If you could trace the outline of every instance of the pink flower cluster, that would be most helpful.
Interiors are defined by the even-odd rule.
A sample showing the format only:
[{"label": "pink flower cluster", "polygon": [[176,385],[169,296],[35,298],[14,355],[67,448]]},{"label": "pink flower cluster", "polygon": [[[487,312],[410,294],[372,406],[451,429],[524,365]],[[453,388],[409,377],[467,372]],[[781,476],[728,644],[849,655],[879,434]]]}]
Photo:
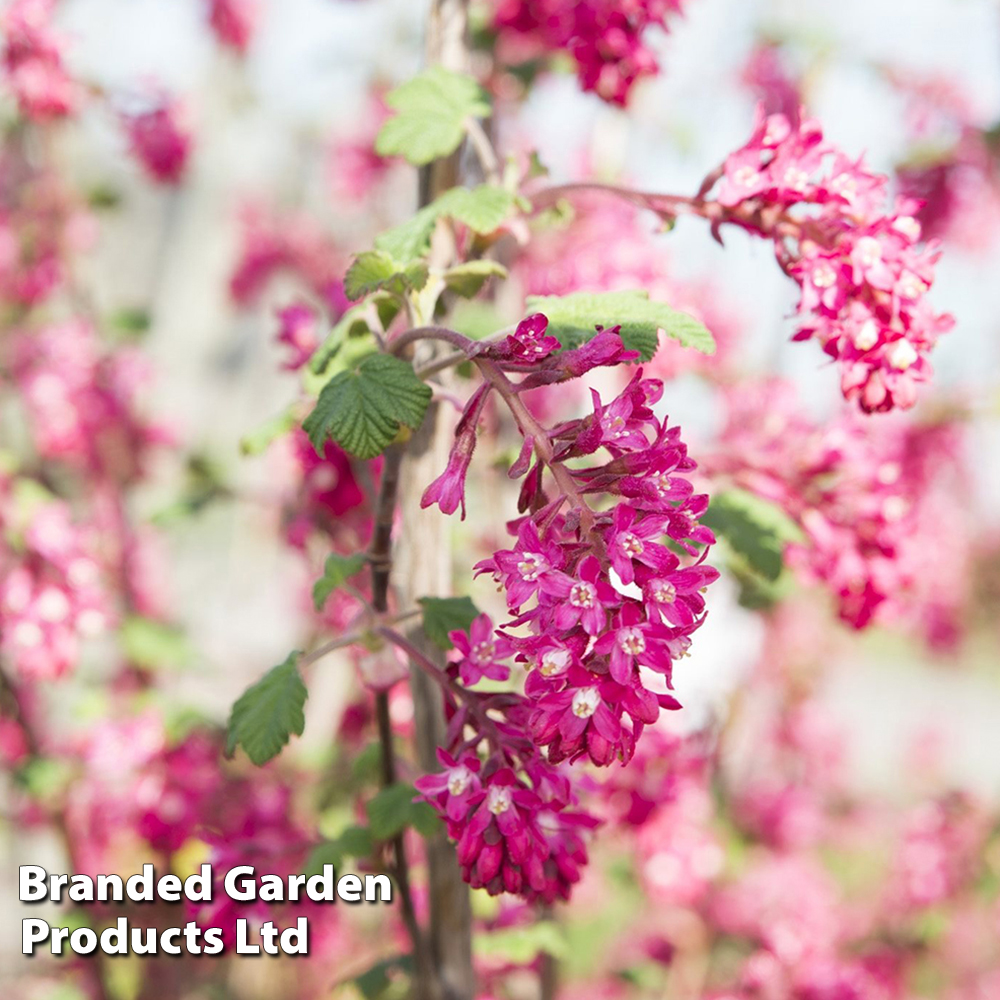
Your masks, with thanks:
[{"label": "pink flower cluster", "polygon": [[492,895],[506,892],[550,903],[568,897],[588,859],[583,835],[598,825],[596,818],[578,808],[567,777],[529,749],[522,756],[520,774],[498,755],[491,756],[484,767],[478,755],[467,751],[456,758],[443,750],[438,751],[443,771],[417,779],[416,788],[438,811],[457,846],[457,856],[465,878],[474,888],[484,888]]},{"label": "pink flower cluster", "polygon": [[208,0],[208,22],[219,43],[241,55],[246,52],[252,40],[259,14],[258,0]]},{"label": "pink flower cluster", "polygon": [[0,300],[18,307],[34,306],[48,300],[65,279],[67,259],[71,254],[85,252],[92,247],[95,235],[94,217],[56,174],[31,164],[11,142],[8,149],[0,153]]},{"label": "pink flower cluster", "polygon": [[794,128],[784,115],[759,116],[750,141],[727,158],[705,211],[717,222],[729,221],[773,240],[779,264],[801,286],[797,339],[818,338],[827,354],[840,363],[842,392],[867,412],[912,407],[920,384],[931,374],[927,356],[940,335],[953,327],[952,316],[934,312],[927,298],[939,252],[934,242],[919,247],[921,229],[914,216],[918,203],[900,199],[890,211],[885,208],[887,177],[871,172],[860,159],[852,160],[825,139],[816,120],[804,119]]},{"label": "pink flower cluster", "polygon": [[[67,805],[67,828],[77,847],[77,863],[91,873],[108,870],[122,851],[154,851],[167,857],[196,841],[201,845],[218,881],[211,904],[192,905],[192,916],[204,926],[222,926],[228,941],[235,935],[235,920],[247,913],[221,890],[221,879],[230,867],[253,863],[259,875],[273,872],[284,876],[300,869],[309,840],[290,813],[290,788],[277,775],[265,773],[246,781],[221,765],[218,739],[204,731],[193,730],[179,740],[170,740],[161,717],[151,710],[142,714],[104,721],[72,744],[72,752],[85,764],[85,773],[72,784]],[[265,919],[273,917],[260,902],[253,909]]]},{"label": "pink flower cluster", "polygon": [[500,34],[500,42],[511,50],[510,56],[526,59],[536,47],[543,53],[566,51],[576,63],[578,78],[584,90],[595,92],[606,101],[625,106],[634,85],[639,79],[659,72],[656,56],[643,37],[651,28],[668,29],[668,19],[680,13],[682,0],[628,0],[624,3],[611,0],[584,0],[577,2],[562,0],[498,0],[493,24]]},{"label": "pink flower cluster", "polygon": [[0,649],[23,679],[49,679],[63,675],[75,666],[81,638],[94,636],[103,632],[112,614],[91,532],[72,523],[68,505],[57,500],[34,504],[4,490],[0,508],[0,640]]},{"label": "pink flower cluster", "polygon": [[169,185],[176,184],[180,181],[185,170],[191,150],[191,137],[181,120],[181,110],[178,104],[164,97],[152,107],[137,113],[123,115],[123,120],[131,151],[149,177],[156,182]]},{"label": "pink flower cluster", "polygon": [[342,255],[326,234],[311,220],[301,215],[274,215],[248,206],[243,213],[243,237],[238,261],[230,277],[229,287],[232,298],[240,307],[248,307],[257,300],[272,279],[280,273],[290,273],[297,278],[325,304],[333,320],[350,305],[343,292],[342,278],[344,271]]},{"label": "pink flower cluster", "polygon": [[65,116],[73,112],[80,98],[80,89],[67,72],[62,59],[61,47],[62,41],[52,28],[51,20],[56,0],[13,0],[0,15],[0,27],[4,36],[2,61],[8,84],[15,93],[21,113],[33,120],[44,121]]},{"label": "pink flower cluster", "polygon": [[[447,760],[445,773],[421,779],[417,786],[445,816],[470,882],[496,892],[541,892],[546,852],[559,851],[556,868],[574,870],[582,860],[582,844],[574,828],[587,823],[568,819],[569,793],[555,767],[585,757],[600,767],[632,760],[640,734],[666,710],[681,707],[671,693],[673,662],[688,652],[691,634],[705,621],[704,590],[719,574],[703,562],[715,536],[699,522],[709,498],[695,493],[689,475],[695,467],[678,432],[653,412],[662,395],[662,384],[637,372],[617,398],[606,404],[592,391],[592,413],[546,431],[509,394],[575,377],[597,366],[634,360],[634,353],[624,351],[617,330],[605,330],[580,348],[556,354],[560,341],[548,334],[545,316],[527,317],[503,343],[476,349],[486,381],[471,398],[458,428],[449,467],[425,492],[424,501],[452,511],[464,502],[464,483],[475,440],[477,421],[488,393],[498,390],[518,418],[526,442],[509,475],[524,479],[518,503],[524,516],[509,524],[516,543],[476,565],[477,574],[490,573],[503,587],[512,619],[497,631],[485,615],[474,621],[469,635],[452,633],[460,658],[450,669],[468,686],[484,677],[506,680],[510,656],[529,667],[524,696],[464,694],[473,702],[456,711],[451,731],[462,753]],[[485,768],[470,750],[486,738],[493,749]],[[501,371],[528,372],[516,389]],[[475,735],[462,743],[465,724],[480,726]],[[611,499],[613,506],[591,506],[590,498]],[[505,721],[496,724],[486,713],[491,707]],[[591,457],[603,450],[607,457],[596,465]],[[546,471],[556,489],[546,492]]]},{"label": "pink flower cluster", "polygon": [[896,176],[903,194],[921,203],[917,216],[926,237],[937,237],[972,251],[985,251],[995,239],[1000,219],[1000,187],[996,169],[997,153],[994,133],[983,113],[955,81],[936,74],[922,74],[887,68],[885,72],[889,82],[907,101],[907,123],[912,153],[896,167]]},{"label": "pink flower cluster", "polygon": [[781,506],[802,527],[806,541],[787,546],[788,563],[807,579],[821,582],[835,595],[842,619],[860,629],[875,618],[911,619],[924,625],[932,642],[947,646],[965,589],[961,576],[968,559],[960,531],[942,536],[940,525],[962,489],[961,440],[946,427],[926,428],[895,420],[886,423],[878,435],[872,435],[865,419],[850,411],[820,426],[801,410],[792,385],[773,380],[730,390],[724,450],[708,462],[713,473],[730,477],[739,485]]},{"label": "pink flower cluster", "polygon": [[105,354],[91,325],[81,320],[71,320],[32,331],[20,332],[5,345],[7,362],[28,415],[33,444],[41,457],[63,461],[91,475],[124,483],[134,480],[140,473],[149,448],[168,441],[166,430],[146,422],[139,412],[139,401],[150,377],[147,366],[137,351],[125,349]]},{"label": "pink flower cluster", "polygon": [[[631,759],[643,727],[657,720],[661,708],[674,709],[680,705],[670,693],[673,662],[689,650],[691,634],[704,622],[704,588],[719,576],[702,561],[715,537],[698,520],[707,507],[707,496],[695,493],[687,474],[695,468],[678,431],[656,416],[652,408],[662,395],[662,383],[642,378],[641,368],[620,395],[606,406],[595,391],[591,416],[559,426],[551,436],[564,487],[576,493],[550,501],[541,491],[541,461],[526,473],[520,506],[536,512],[512,524],[517,544],[478,564],[477,573],[490,572],[505,589],[514,627],[528,626],[531,634],[511,636],[519,659],[530,667],[525,690],[532,706],[531,733],[553,762],[586,756],[598,766]],[[587,506],[561,510],[567,498],[577,503],[590,494],[611,496],[617,505],[598,513]],[[582,468],[562,463],[594,454],[601,448],[611,456],[604,464]],[[696,556],[701,545],[701,555],[685,566],[677,551]]]}]

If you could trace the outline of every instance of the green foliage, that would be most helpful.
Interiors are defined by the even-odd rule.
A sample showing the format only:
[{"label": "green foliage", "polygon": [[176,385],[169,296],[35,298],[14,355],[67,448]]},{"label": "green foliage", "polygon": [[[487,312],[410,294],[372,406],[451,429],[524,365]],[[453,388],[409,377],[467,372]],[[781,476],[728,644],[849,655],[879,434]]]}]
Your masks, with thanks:
[{"label": "green foliage", "polygon": [[182,631],[165,623],[133,614],[125,619],[120,630],[120,637],[124,654],[130,663],[146,669],[182,666],[190,659],[191,651]]},{"label": "green foliage", "polygon": [[400,266],[389,254],[379,250],[362,252],[357,255],[346,273],[344,287],[347,298],[357,300],[379,289],[383,289],[393,294],[402,295],[409,291],[422,289],[426,284],[428,277],[428,267],[421,261],[414,261]]},{"label": "green foliage", "polygon": [[283,436],[291,430],[297,423],[294,408],[289,406],[278,414],[270,418],[254,430],[245,435],[240,442],[241,453],[248,456],[254,456],[262,453],[278,438]]},{"label": "green foliage", "polygon": [[483,235],[494,232],[512,213],[517,205],[517,198],[510,192],[498,186],[484,184],[473,188],[452,188],[430,204],[421,209],[406,222],[377,236],[375,240],[376,249],[391,257],[400,268],[428,253],[431,234],[438,219],[445,216],[465,225],[475,233]]},{"label": "green foliage", "polygon": [[442,598],[426,597],[418,601],[423,610],[423,627],[426,635],[437,645],[446,651],[454,646],[448,636],[449,632],[455,630],[468,630],[474,620],[480,612],[469,597]]},{"label": "green foliage", "polygon": [[344,354],[351,354],[351,358],[341,366],[342,370],[358,359],[349,350],[345,350],[353,341],[355,345],[361,345],[361,353],[358,357],[375,350],[371,326],[373,318],[371,314],[371,301],[348,309],[332,328],[323,342],[314,353],[309,364],[309,372],[318,375],[327,374],[335,357],[344,362]]},{"label": "green foliage", "polygon": [[367,858],[374,848],[374,840],[368,828],[355,825],[347,828],[337,838],[317,844],[311,851],[307,859],[303,874],[309,875],[322,874],[323,864],[331,864],[338,870],[347,858]]},{"label": "green foliage", "polygon": [[486,259],[479,259],[458,264],[446,270],[443,276],[445,284],[448,289],[465,298],[472,298],[478,293],[489,278],[494,276],[502,278],[507,277],[507,270],[502,265],[495,261]]},{"label": "green foliage", "polygon": [[365,1000],[402,1000],[409,992],[408,977],[412,976],[413,966],[412,956],[401,955],[378,962],[363,973],[351,980]]},{"label": "green foliage", "polygon": [[489,97],[473,78],[435,66],[420,74],[389,93],[385,102],[397,113],[383,125],[376,139],[376,152],[382,156],[400,155],[413,165],[421,166],[448,155],[457,149],[463,139],[466,119],[487,117],[491,111]]},{"label": "green foliage", "polygon": [[390,840],[410,825],[424,836],[431,836],[437,831],[439,824],[436,814],[428,803],[414,800],[417,793],[412,784],[396,783],[383,788],[374,798],[369,801],[366,808],[371,835],[377,840]]},{"label": "green foliage", "polygon": [[307,696],[307,691],[298,669],[299,651],[293,651],[283,663],[273,668],[258,682],[246,690],[233,706],[228,725],[226,756],[232,756],[238,744],[242,746],[253,763],[259,766],[274,758],[288,742],[292,734],[301,735],[304,728],[304,706]]},{"label": "green foliage", "polygon": [[474,949],[477,955],[488,958],[501,959],[518,966],[528,965],[542,952],[559,959],[566,958],[569,946],[560,927],[551,920],[543,920],[526,926],[512,927],[477,935],[474,940]]},{"label": "green foliage", "polygon": [[369,459],[381,454],[397,435],[402,424],[415,430],[422,421],[431,396],[431,389],[415,375],[410,365],[390,355],[377,353],[367,355],[351,370],[342,371],[323,387],[314,409],[304,422],[303,427],[317,451],[321,453],[327,439],[331,437],[346,451],[360,458]]},{"label": "green foliage", "polygon": [[562,296],[533,296],[528,298],[526,308],[527,312],[541,312],[549,318],[549,332],[561,340],[564,347],[575,347],[593,337],[596,326],[607,327],[620,326],[622,340],[626,348],[640,351],[640,360],[648,362],[656,351],[659,329],[683,345],[707,354],[715,353],[714,339],[706,327],[688,314],[676,310],[665,303],[651,300],[645,291],[628,290],[599,293],[577,292]]},{"label": "green foliage", "polygon": [[346,580],[360,572],[366,564],[366,557],[361,553],[345,556],[334,553],[326,558],[323,576],[316,581],[312,590],[312,597],[316,611],[321,611],[332,592],[343,584]]},{"label": "green foliage", "polygon": [[801,532],[792,520],[777,506],[745,490],[733,488],[714,495],[702,522],[725,538],[734,552],[744,558],[750,569],[768,581],[776,582],[782,573],[784,547],[787,542],[801,540]]}]

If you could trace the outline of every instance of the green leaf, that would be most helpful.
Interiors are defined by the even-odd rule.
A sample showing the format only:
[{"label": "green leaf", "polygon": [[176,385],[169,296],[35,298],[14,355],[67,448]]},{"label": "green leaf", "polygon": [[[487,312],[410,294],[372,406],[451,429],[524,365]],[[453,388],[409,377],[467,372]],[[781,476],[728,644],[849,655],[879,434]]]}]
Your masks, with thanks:
[{"label": "green leaf", "polygon": [[560,959],[565,958],[568,952],[568,944],[560,927],[551,920],[543,920],[531,925],[507,928],[475,936],[474,949],[478,956],[503,959],[513,965],[526,965],[532,962],[539,953],[546,953]]},{"label": "green leaf", "polygon": [[322,390],[315,407],[302,425],[317,451],[321,453],[326,440],[331,437],[348,452],[360,458],[369,459],[381,454],[397,435],[401,424],[415,430],[421,423],[431,396],[431,388],[418,378],[409,364],[390,355],[377,353],[365,356],[353,370],[339,372]]},{"label": "green leaf", "polygon": [[458,264],[445,271],[443,278],[448,289],[465,298],[472,298],[478,293],[489,278],[494,277],[506,278],[507,270],[499,262],[483,259],[473,260]]},{"label": "green leaf", "polygon": [[[401,973],[406,976],[412,976],[414,964],[411,955],[401,955],[378,962],[363,973],[355,977],[352,981],[365,1000],[380,1000],[387,996],[395,997],[404,985],[396,981],[395,973]],[[390,993],[390,987],[398,987]]]},{"label": "green leaf", "polygon": [[297,422],[293,406],[290,406],[278,414],[272,417],[242,438],[240,442],[241,453],[248,456],[254,456],[262,453],[279,437],[291,431]]},{"label": "green leaf", "polygon": [[432,808],[428,803],[414,800],[418,793],[411,784],[397,783],[383,788],[375,797],[370,800],[366,807],[371,835],[378,841],[390,840],[410,825],[424,836],[431,836],[438,828],[439,822]]},{"label": "green leaf", "polygon": [[627,348],[640,351],[641,360],[648,362],[656,351],[659,329],[683,345],[709,355],[715,352],[714,339],[706,327],[688,314],[675,310],[666,303],[650,300],[644,291],[631,290],[599,293],[577,292],[562,296],[529,296],[526,306],[527,312],[541,312],[549,318],[549,332],[560,339],[564,346],[576,346],[592,337],[596,326],[607,327],[620,326],[622,340]]},{"label": "green leaf", "polygon": [[420,257],[429,250],[430,236],[439,214],[433,203],[416,212],[413,216],[401,224],[379,234],[374,241],[376,249],[382,251],[397,261],[408,262]]},{"label": "green leaf", "polygon": [[128,661],[143,668],[152,669],[167,666],[181,666],[190,659],[191,651],[183,632],[175,627],[162,622],[136,615],[126,617],[122,625],[120,635],[123,650]]},{"label": "green leaf", "polygon": [[368,828],[355,825],[345,829],[337,838],[320,843],[313,848],[308,856],[303,874],[309,875],[322,874],[323,864],[332,864],[336,870],[340,868],[346,858],[364,858],[370,855],[374,846],[374,840]]},{"label": "green leaf", "polygon": [[707,526],[725,538],[733,550],[745,559],[750,568],[768,581],[776,582],[782,573],[784,546],[788,542],[801,540],[802,534],[797,525],[776,505],[745,490],[733,488],[715,495],[702,519]]},{"label": "green leaf", "polygon": [[424,597],[417,602],[423,607],[423,628],[429,638],[442,649],[450,649],[454,646],[448,636],[449,632],[455,630],[468,630],[474,620],[480,612],[469,597],[444,598]]},{"label": "green leaf", "polygon": [[334,553],[327,557],[324,568],[324,575],[316,581],[312,590],[313,601],[316,611],[321,611],[332,592],[344,583],[348,579],[361,571],[366,563],[366,557],[361,553],[345,556]]},{"label": "green leaf", "polygon": [[428,252],[431,234],[438,218],[449,217],[465,225],[478,234],[485,235],[493,232],[510,216],[517,204],[517,198],[505,189],[492,185],[484,184],[473,188],[452,188],[399,226],[381,233],[375,240],[375,247],[401,265],[411,262]]},{"label": "green leaf", "polygon": [[506,189],[484,183],[474,188],[455,187],[445,192],[429,207],[437,209],[437,216],[448,216],[465,225],[478,234],[488,234],[494,232],[511,214],[517,203],[516,197]]},{"label": "green leaf", "polygon": [[402,295],[411,290],[420,290],[425,286],[428,276],[428,268],[421,260],[402,265],[385,252],[376,250],[358,254],[346,273],[344,287],[346,296],[353,301],[382,288],[395,295]]},{"label": "green leaf", "polygon": [[288,742],[291,735],[301,735],[304,728],[304,705],[308,694],[298,669],[299,651],[293,651],[283,663],[273,668],[259,681],[245,691],[232,708],[228,728],[226,755],[231,757],[237,746],[241,744],[253,763],[259,766],[274,758]]},{"label": "green leaf", "polygon": [[341,350],[347,340],[351,338],[361,338],[371,333],[368,312],[368,303],[349,308],[331,329],[324,341],[313,354],[309,364],[309,370],[316,374],[324,374],[332,360]]},{"label": "green leaf", "polygon": [[381,156],[401,155],[412,164],[420,166],[449,155],[459,146],[464,136],[466,118],[484,118],[491,113],[489,97],[473,78],[435,66],[420,74],[388,94],[386,104],[398,113],[384,123],[376,139],[375,150]]}]

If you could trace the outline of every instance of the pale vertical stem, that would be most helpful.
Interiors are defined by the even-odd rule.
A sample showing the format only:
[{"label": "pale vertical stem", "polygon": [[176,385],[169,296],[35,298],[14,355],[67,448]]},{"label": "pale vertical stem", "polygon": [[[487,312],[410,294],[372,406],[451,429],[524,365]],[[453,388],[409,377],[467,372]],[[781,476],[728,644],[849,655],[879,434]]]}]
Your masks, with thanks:
[{"label": "pale vertical stem", "polygon": [[[432,404],[419,431],[411,439],[400,474],[400,523],[392,576],[403,607],[412,607],[420,596],[449,596],[452,586],[450,523],[436,508],[424,510],[419,505],[424,488],[445,469],[454,427],[438,404]],[[427,842],[428,884],[430,918],[427,937],[441,1000],[472,1000],[476,992],[471,951],[471,909],[468,885],[462,880],[454,849],[442,832]],[[467,0],[433,0],[428,24],[427,61],[459,72],[468,70],[467,27]],[[441,687],[422,670],[412,667],[410,680],[415,712],[414,727],[418,765],[427,772],[439,769],[435,753],[445,738],[444,704]],[[420,202],[424,205],[458,182],[458,155],[431,165],[420,173]],[[407,638],[431,661],[443,665],[441,651],[428,644],[420,628],[411,629]],[[445,345],[418,344],[419,362],[431,361]]]}]

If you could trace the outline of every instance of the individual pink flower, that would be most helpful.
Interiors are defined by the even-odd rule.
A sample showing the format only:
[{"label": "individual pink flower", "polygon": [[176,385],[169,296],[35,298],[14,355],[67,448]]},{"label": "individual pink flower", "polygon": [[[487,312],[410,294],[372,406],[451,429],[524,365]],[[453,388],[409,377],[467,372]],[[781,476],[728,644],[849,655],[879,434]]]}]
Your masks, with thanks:
[{"label": "individual pink flower", "polygon": [[479,758],[469,753],[456,760],[441,747],[436,753],[443,770],[418,778],[413,784],[426,800],[437,807],[458,832],[454,836],[461,836],[462,822],[467,818],[470,807],[478,797],[482,787],[479,775],[481,764]]},{"label": "individual pink flower", "polygon": [[473,621],[468,631],[456,630],[449,632],[449,638],[461,655],[458,665],[459,674],[464,685],[472,686],[484,677],[496,680],[507,680],[511,670],[504,661],[509,659],[515,651],[513,646],[503,634],[495,631],[490,616],[481,613]]}]

